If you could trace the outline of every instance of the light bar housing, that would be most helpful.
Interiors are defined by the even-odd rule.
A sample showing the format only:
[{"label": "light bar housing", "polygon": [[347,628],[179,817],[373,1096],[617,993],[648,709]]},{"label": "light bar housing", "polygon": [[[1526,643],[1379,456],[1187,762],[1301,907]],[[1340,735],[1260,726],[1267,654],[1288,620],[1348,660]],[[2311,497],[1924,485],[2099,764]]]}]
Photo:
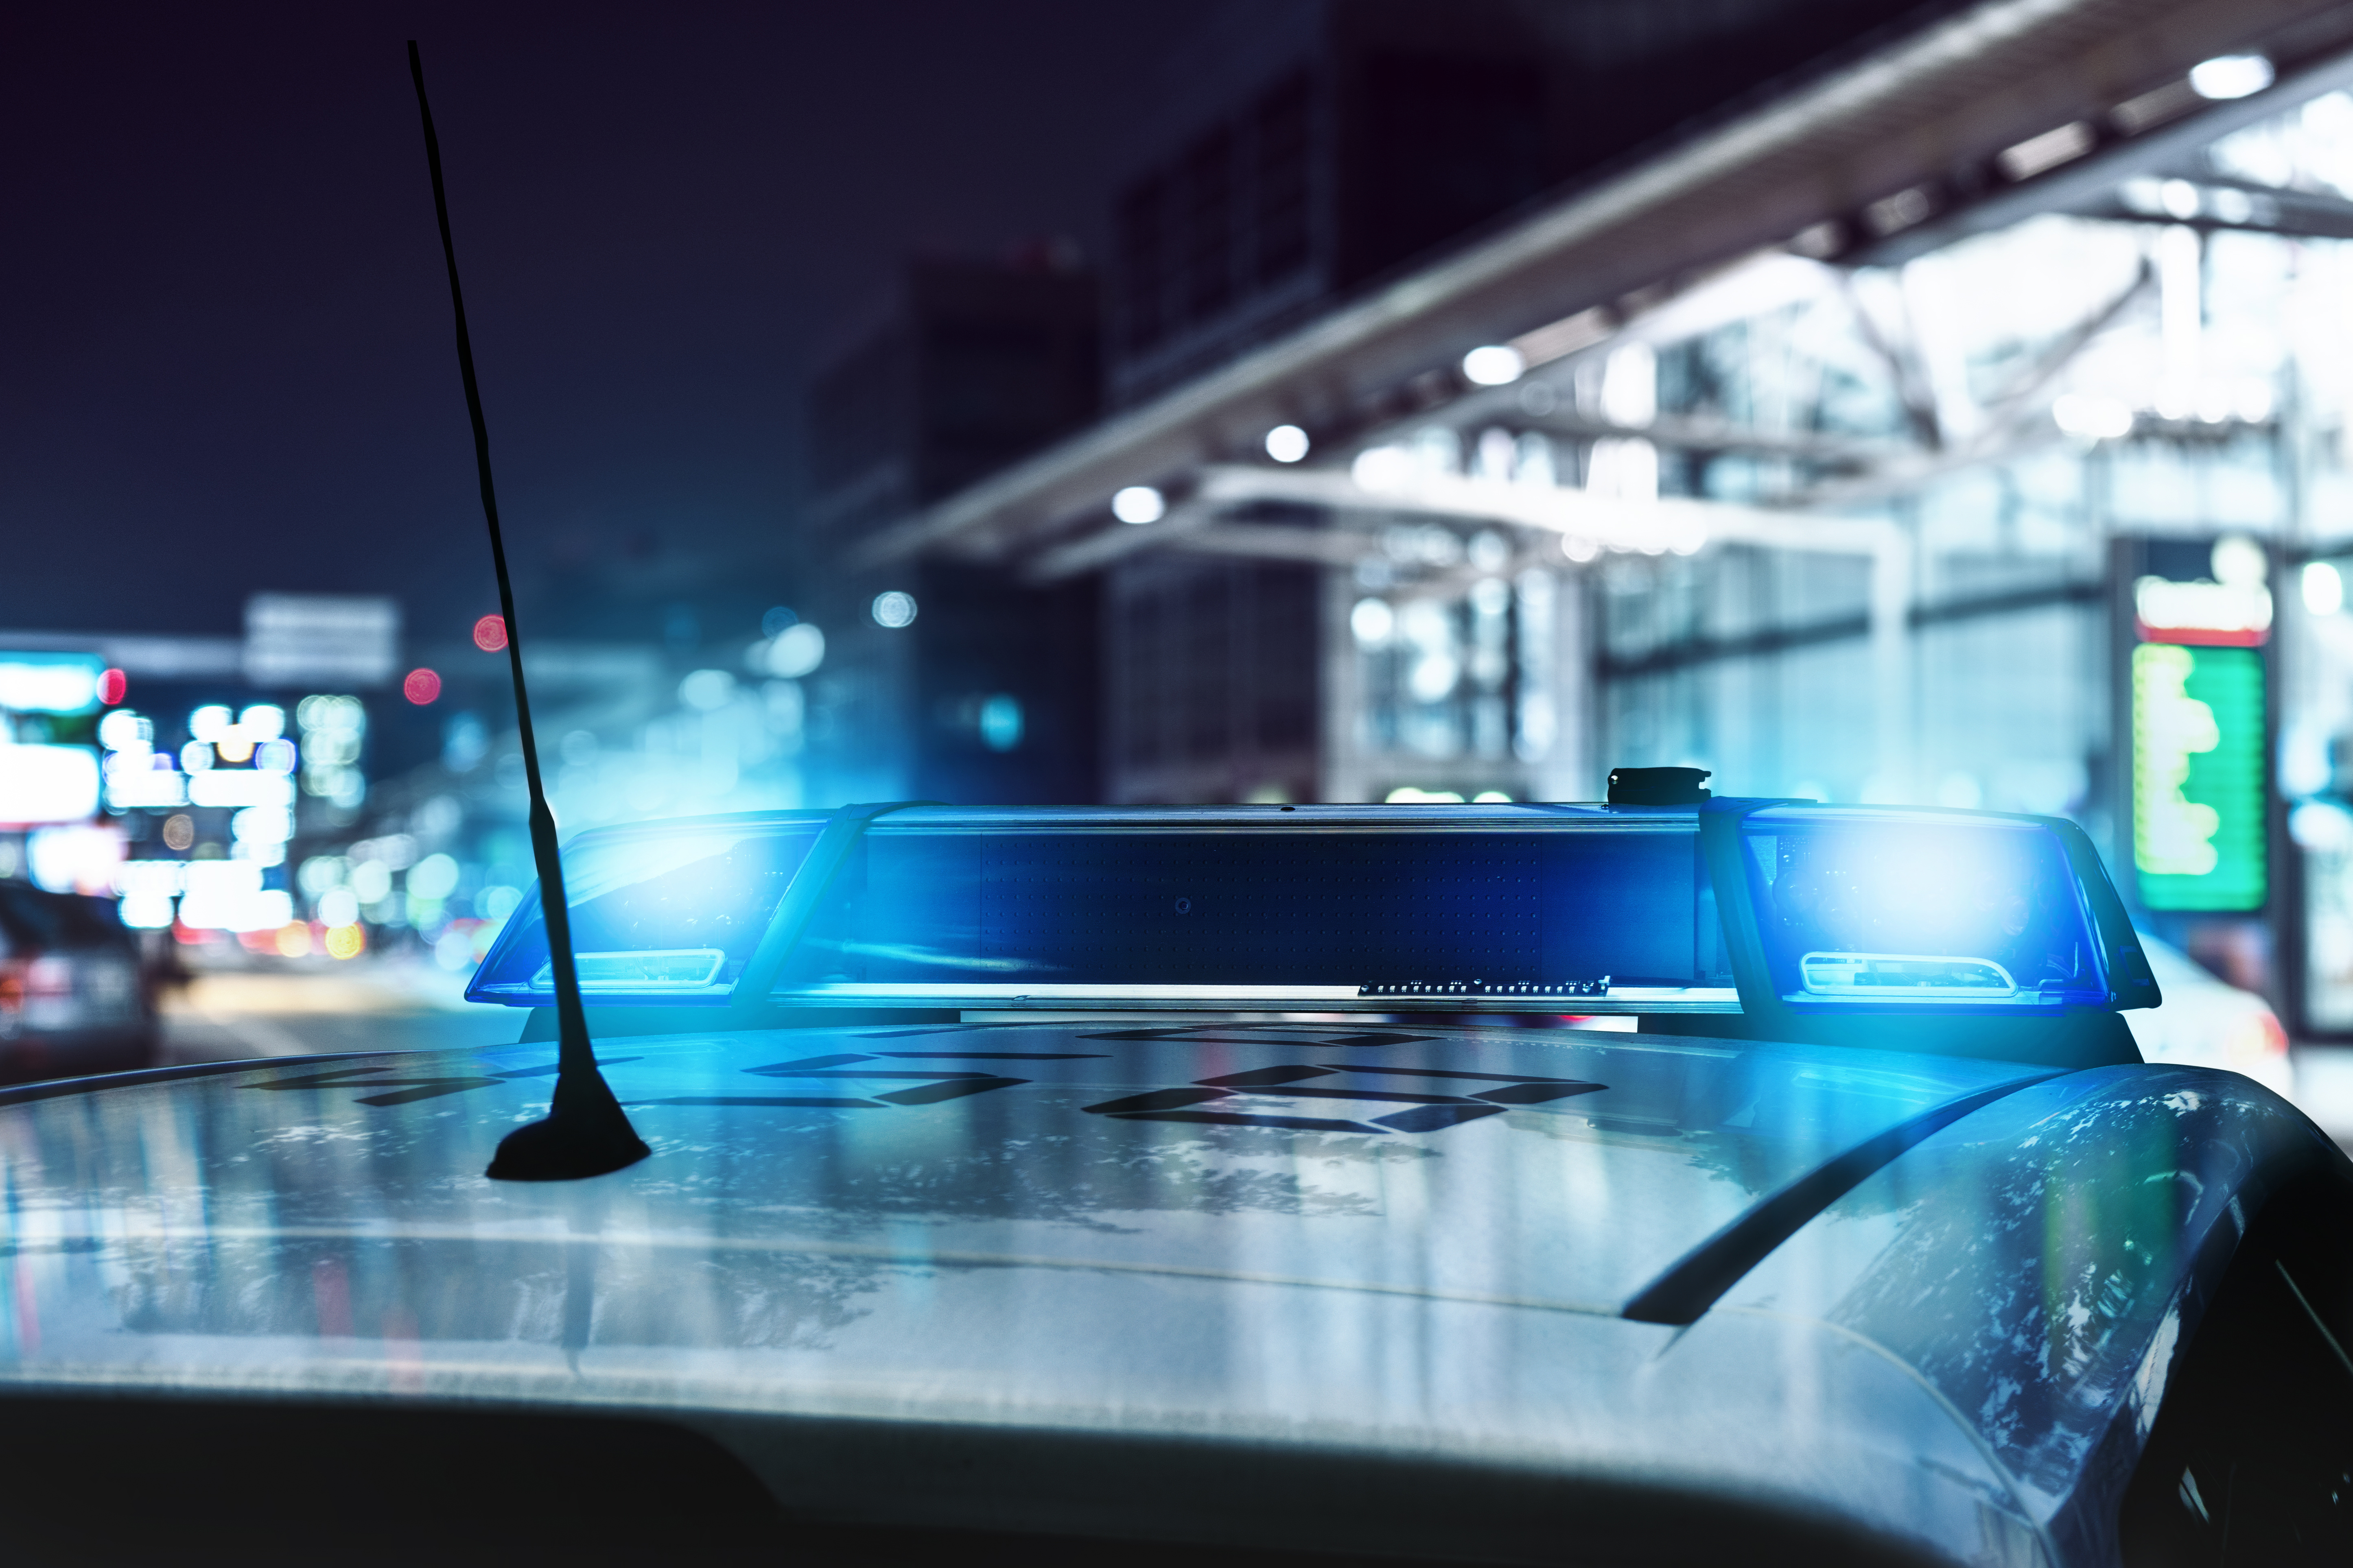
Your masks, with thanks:
[{"label": "light bar housing", "polygon": [[[1735,1012],[1738,1006],[1690,810],[1499,805],[995,809],[909,806],[868,823],[765,997],[735,996],[768,923],[829,816],[792,811],[598,829],[579,834],[565,850],[583,990],[590,1005],[672,1005],[754,1001],[783,1007],[1303,1009],[1354,1011]],[[473,979],[470,1000],[547,1005],[545,933],[527,897]]]},{"label": "light bar housing", "polygon": [[[1252,1011],[1693,1015],[1959,1015],[1993,1019],[2155,1005],[2158,995],[2113,889],[2080,830],[2053,818],[1718,800],[1695,807],[1558,805],[1019,808],[897,807],[752,814],[590,829],[565,849],[582,989],[591,1007],[918,1010]],[[548,1006],[545,929],[526,897],[471,981],[471,1001]],[[1729,832],[1738,847],[1736,876],[1703,842]]]}]

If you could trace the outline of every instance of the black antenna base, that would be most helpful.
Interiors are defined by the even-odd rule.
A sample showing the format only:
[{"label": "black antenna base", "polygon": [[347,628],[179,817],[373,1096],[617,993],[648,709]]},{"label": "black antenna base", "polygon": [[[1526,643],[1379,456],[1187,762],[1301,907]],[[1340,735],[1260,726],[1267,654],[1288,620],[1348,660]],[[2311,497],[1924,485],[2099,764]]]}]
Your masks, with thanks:
[{"label": "black antenna base", "polygon": [[645,1159],[651,1152],[637,1134],[615,1095],[595,1067],[584,1022],[561,1049],[562,1065],[547,1117],[515,1129],[502,1139],[485,1174],[495,1181],[565,1181],[602,1175]]},{"label": "black antenna base", "polygon": [[547,1118],[517,1128],[501,1140],[485,1174],[495,1181],[564,1181],[596,1176],[627,1167],[649,1155],[649,1149],[636,1133],[616,1101],[604,1110],[555,1105]]}]

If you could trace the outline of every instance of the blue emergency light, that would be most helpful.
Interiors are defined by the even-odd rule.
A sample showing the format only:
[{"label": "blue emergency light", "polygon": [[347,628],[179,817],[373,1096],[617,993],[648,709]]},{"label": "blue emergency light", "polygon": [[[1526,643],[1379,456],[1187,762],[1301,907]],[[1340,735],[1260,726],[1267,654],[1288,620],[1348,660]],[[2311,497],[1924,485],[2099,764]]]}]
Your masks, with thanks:
[{"label": "blue emergency light", "polygon": [[2106,956],[2094,935],[2093,897],[2073,871],[2058,834],[2032,820],[1775,806],[1746,816],[1740,824],[1741,871],[1757,918],[1772,992],[1784,1005],[1808,1011],[1960,1005],[2000,1011],[2110,1005]]},{"label": "blue emergency light", "polygon": [[[1909,1034],[1984,1040],[1987,1025],[2052,1024],[2159,1000],[2122,907],[2081,830],[2057,818],[1704,799],[1690,805],[960,809],[921,805],[757,814],[592,829],[565,848],[580,988],[593,1010],[705,1007],[775,1024],[834,1011],[1255,1011],[1636,1015],[1679,1033],[1842,1038],[1902,1017]],[[470,1000],[546,1008],[554,994],[536,897],[523,900],[468,989]]]}]

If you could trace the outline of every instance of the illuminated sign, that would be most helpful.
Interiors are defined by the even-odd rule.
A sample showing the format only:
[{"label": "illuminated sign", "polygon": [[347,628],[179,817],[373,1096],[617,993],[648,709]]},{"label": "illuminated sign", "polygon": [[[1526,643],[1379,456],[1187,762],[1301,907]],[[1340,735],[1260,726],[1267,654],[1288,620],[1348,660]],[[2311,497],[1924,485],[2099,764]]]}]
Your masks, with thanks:
[{"label": "illuminated sign", "polygon": [[0,709],[16,712],[86,713],[100,706],[100,681],[107,670],[103,660],[95,655],[25,652],[0,653]]},{"label": "illuminated sign", "polygon": [[375,686],[386,684],[397,676],[400,612],[397,600],[380,597],[259,594],[247,602],[244,665],[248,680],[263,687],[314,687],[326,683]]},{"label": "illuminated sign", "polygon": [[281,773],[240,769],[211,769],[185,775],[188,803],[199,806],[237,808],[259,806],[288,807],[293,804],[294,789],[291,778]]},{"label": "illuminated sign", "polygon": [[185,892],[179,910],[179,923],[199,930],[259,931],[279,929],[293,920],[291,899],[287,891],[262,887],[263,868],[250,860],[188,861],[183,870]]},{"label": "illuminated sign", "polygon": [[2261,655],[2250,647],[2147,642],[2132,650],[2131,680],[2133,850],[2141,900],[2153,910],[2242,911],[2261,908],[2266,898],[2265,676]]},{"label": "illuminated sign", "polygon": [[31,744],[0,744],[0,824],[27,825],[79,822],[97,814],[101,779],[96,752],[78,746]]},{"label": "illuminated sign", "polygon": [[2135,584],[2134,597],[2137,628],[2143,639],[2181,644],[2255,647],[2266,642],[2273,617],[2272,594],[2260,579],[2226,582],[2175,582],[2155,576],[2144,576]]}]

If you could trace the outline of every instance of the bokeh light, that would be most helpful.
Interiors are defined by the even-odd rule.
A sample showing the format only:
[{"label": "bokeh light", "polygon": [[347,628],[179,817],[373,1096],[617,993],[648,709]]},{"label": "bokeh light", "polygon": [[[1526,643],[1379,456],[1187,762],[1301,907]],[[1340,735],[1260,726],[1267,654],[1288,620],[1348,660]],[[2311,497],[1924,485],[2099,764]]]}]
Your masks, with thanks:
[{"label": "bokeh light", "polygon": [[768,649],[765,662],[769,674],[785,679],[797,679],[810,674],[822,664],[826,651],[826,640],[819,627],[807,622],[800,622],[787,626],[778,633]]},{"label": "bokeh light", "polygon": [[478,647],[489,653],[505,649],[508,642],[508,631],[502,616],[494,614],[481,616],[474,624],[472,630],[472,639]]},{"label": "bokeh light", "polygon": [[1166,513],[1166,501],[1161,490],[1146,486],[1130,486],[1119,489],[1113,498],[1112,508],[1114,516],[1123,523],[1144,525],[1158,521]]},{"label": "bokeh light", "polygon": [[408,673],[403,683],[403,693],[408,701],[418,706],[427,705],[438,699],[442,686],[441,679],[434,669],[420,667]]},{"label": "bokeh light", "polygon": [[720,669],[702,669],[691,673],[681,680],[679,691],[680,700],[685,706],[701,711],[711,712],[725,707],[733,700],[736,690],[736,680],[730,672]]},{"label": "bokeh light", "polygon": [[407,890],[413,898],[437,900],[448,898],[457,888],[460,876],[460,868],[457,861],[448,854],[437,853],[426,857],[411,868],[406,878]]},{"label": "bokeh light", "polygon": [[1489,345],[1472,349],[1461,361],[1462,373],[1466,379],[1478,385],[1488,386],[1506,384],[1517,379],[1525,372],[1525,363],[1521,353],[1510,346]]}]

